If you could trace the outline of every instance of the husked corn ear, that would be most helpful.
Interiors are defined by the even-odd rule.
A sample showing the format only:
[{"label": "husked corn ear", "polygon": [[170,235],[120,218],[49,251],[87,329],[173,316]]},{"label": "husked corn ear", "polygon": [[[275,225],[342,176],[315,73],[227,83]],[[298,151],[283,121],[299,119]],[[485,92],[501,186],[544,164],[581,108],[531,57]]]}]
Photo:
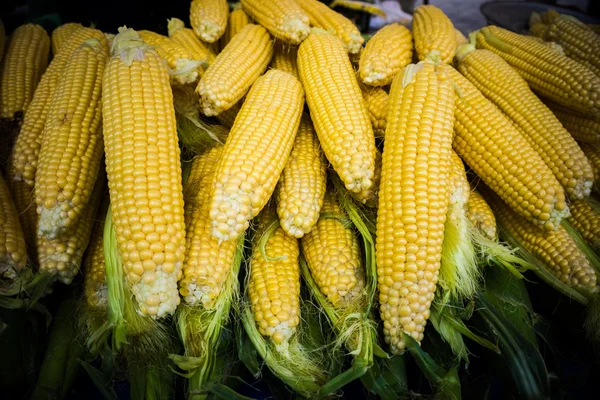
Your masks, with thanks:
[{"label": "husked corn ear", "polygon": [[256,216],[267,203],[273,192],[290,155],[298,129],[304,104],[304,92],[299,81],[290,74],[277,70],[271,70],[256,80],[247,96],[229,134],[217,166],[210,212],[213,236],[220,240],[235,240],[248,228],[250,220]]},{"label": "husked corn ear", "polygon": [[227,25],[224,33],[220,40],[221,40],[220,45],[223,49],[240,30],[245,26],[253,22],[243,9],[237,8],[230,12]]},{"label": "husked corn ear", "polygon": [[179,290],[186,303],[193,305],[200,302],[206,308],[212,307],[214,301],[219,295],[230,270],[235,255],[238,241],[220,241],[211,235],[211,222],[209,217],[212,182],[218,161],[222,153],[223,146],[216,146],[203,154],[195,157],[192,163],[190,175],[184,187],[186,234],[186,250],[183,271],[183,277],[179,283]]},{"label": "husked corn ear", "polygon": [[582,142],[594,144],[600,144],[600,117],[596,117],[588,115],[571,110],[567,107],[551,101],[545,100],[545,103],[575,140]]},{"label": "husked corn ear", "polygon": [[27,255],[24,235],[19,220],[19,216],[16,209],[4,179],[0,173],[0,277],[1,282],[14,279],[19,271],[24,268],[27,262]]},{"label": "husked corn ear", "polygon": [[79,271],[85,250],[88,246],[91,235],[94,222],[94,217],[97,213],[106,181],[104,175],[98,179],[88,202],[83,209],[80,218],[67,230],[53,238],[43,235],[38,235],[37,242],[39,256],[39,271],[46,274],[52,275],[57,280],[65,284],[70,284]]},{"label": "husked corn ear", "polygon": [[449,203],[451,212],[463,212],[470,196],[470,187],[462,159],[458,155],[455,151],[451,151],[450,164],[448,171],[449,176],[448,181]]},{"label": "husked corn ear", "polygon": [[455,138],[453,144],[454,149],[475,172],[479,176],[517,212],[536,224],[544,227],[548,230],[555,230],[568,212],[564,190],[550,169],[543,161],[539,154],[531,147],[524,136],[472,83],[450,66],[445,67],[456,86],[455,95],[456,101]]},{"label": "husked corn ear", "polygon": [[213,62],[216,56],[209,47],[196,36],[192,29],[186,28],[182,20],[175,18],[171,18],[168,22],[168,33],[170,38],[184,48],[188,53],[191,59],[203,62],[202,66],[197,70],[202,73]]},{"label": "husked corn ear", "polygon": [[[298,261],[299,253],[298,240],[286,234],[280,226],[274,229],[269,229],[271,225],[277,223],[276,215],[270,210],[266,209],[260,217],[258,227],[254,237],[250,262],[250,275],[248,293],[254,318],[261,334],[270,338],[276,344],[284,344],[293,336],[300,321],[300,269]],[[265,234],[269,235],[263,248],[261,242]]]},{"label": "husked corn ear", "polygon": [[594,180],[597,187],[600,188],[600,150],[597,145],[584,143],[579,142],[579,144],[587,159],[592,167],[593,172],[594,176]]},{"label": "husked corn ear", "polygon": [[358,192],[372,188],[376,153],[374,135],[366,105],[363,98],[351,63],[340,39],[330,33],[314,31],[300,47],[298,53],[298,63],[300,78],[304,87],[308,104],[316,131],[325,154],[349,191]]},{"label": "husked corn ear", "polygon": [[545,263],[540,267],[546,268],[565,284],[592,292],[598,292],[596,275],[586,256],[581,252],[576,243],[563,226],[559,226],[557,230],[551,232],[545,231],[525,220],[517,214],[499,198],[494,194],[486,197],[495,214],[500,227],[500,233],[506,231],[511,235],[516,238],[523,248]]},{"label": "husked corn ear", "polygon": [[244,10],[252,19],[267,29],[273,36],[296,45],[301,43],[310,34],[309,17],[295,0],[241,0],[241,4]]},{"label": "husked corn ear", "polygon": [[235,104],[230,108],[218,114],[216,118],[222,125],[230,129],[232,127],[244,101],[243,97],[242,99]]},{"label": "husked corn ear", "polygon": [[455,34],[456,48],[464,44],[468,44],[469,42],[469,40],[465,37],[461,31],[455,28],[454,30]]},{"label": "husked corn ear", "polygon": [[305,235],[301,241],[302,251],[310,271],[321,291],[335,307],[342,307],[348,304],[361,295],[365,284],[365,279],[359,244],[356,235],[346,214],[341,207],[335,194],[331,191],[326,193],[321,211],[321,216],[313,230]]},{"label": "husked corn ear", "polygon": [[534,92],[576,110],[600,116],[600,77],[576,61],[564,56],[531,38],[511,32],[495,26],[488,26],[479,30],[476,36],[477,47],[489,50],[499,55],[520,73]]},{"label": "husked corn ear", "polygon": [[382,153],[377,149],[375,161],[375,166],[373,180],[373,184],[370,189],[363,190],[359,192],[348,192],[354,199],[368,207],[374,208],[378,206],[377,205],[378,195],[381,177],[382,159]]},{"label": "husked corn ear", "polygon": [[583,153],[573,138],[554,115],[529,88],[524,79],[507,63],[499,56],[488,50],[474,50],[459,58],[459,71],[471,82],[509,118],[550,169],[563,187],[567,195],[572,199],[582,199],[589,196],[593,182],[593,171]]},{"label": "husked corn ear", "polygon": [[390,346],[392,353],[398,353],[406,347],[401,332],[409,334],[418,341],[422,341],[424,330],[436,288],[440,266],[444,228],[449,201],[447,180],[453,134],[454,104],[452,81],[444,71],[430,63],[420,63],[406,68],[404,73],[396,76],[391,87],[379,198],[376,252],[380,308],[385,340]]},{"label": "husked corn ear", "polygon": [[200,102],[203,113],[208,116],[214,116],[232,107],[244,96],[259,76],[263,74],[271,59],[273,52],[270,36],[266,29],[259,25],[249,24],[244,27],[230,42],[216,58],[199,82],[196,91],[201,97]]},{"label": "husked corn ear", "polygon": [[362,47],[364,40],[355,24],[350,20],[341,14],[335,11],[325,4],[317,0],[294,0],[301,6],[303,11],[308,15],[312,26],[326,30],[334,34],[342,40],[348,52],[352,54],[358,54]]},{"label": "husked corn ear", "polygon": [[423,60],[431,55],[431,51],[438,51],[442,63],[450,63],[454,57],[456,46],[456,36],[455,29],[452,23],[445,13],[437,7],[432,5],[420,5],[415,10],[412,26],[416,52],[419,60]]},{"label": "husked corn ear", "polygon": [[568,221],[577,229],[590,248],[597,253],[600,252],[600,215],[597,201],[590,199],[574,201],[570,206],[571,214]]},{"label": "husked corn ear", "polygon": [[368,87],[363,85],[362,90],[363,97],[365,101],[374,132],[375,137],[384,137],[385,135],[388,100],[388,93],[380,87]]},{"label": "husked corn ear", "polygon": [[192,0],[190,7],[190,23],[195,33],[199,37],[205,42],[211,43],[215,42],[223,35],[228,21],[229,13],[229,6],[227,0]]},{"label": "husked corn ear", "polygon": [[495,217],[491,209],[481,194],[476,190],[471,190],[467,206],[467,216],[472,224],[477,229],[489,239],[494,241],[497,240],[497,229]]},{"label": "husked corn ear", "polygon": [[65,44],[64,49],[55,56],[42,77],[24,117],[20,132],[16,139],[11,156],[8,180],[21,180],[26,182],[29,186],[33,187],[42,139],[42,134],[50,109],[56,87],[65,67],[70,59],[72,52],[87,40],[95,38],[106,46],[106,38],[101,31],[89,28],[78,28]]},{"label": "husked corn ear", "polygon": [[73,52],[67,64],[55,90],[43,135],[35,183],[35,197],[39,219],[38,226],[39,234],[54,238],[74,225],[88,201],[94,187],[103,154],[103,145],[101,127],[101,107],[102,76],[108,56],[108,47],[106,42],[102,43],[95,39],[89,39]]},{"label": "husked corn ear", "polygon": [[103,239],[104,225],[109,204],[109,199],[107,191],[103,196],[104,198],[96,216],[94,219],[92,232],[83,265],[84,277],[84,292],[87,305],[91,310],[103,311],[108,309],[108,291],[106,281],[106,268],[104,254],[104,243]]},{"label": "husked corn ear", "polygon": [[58,53],[71,38],[75,31],[83,27],[80,23],[69,22],[59,26],[52,31],[51,44],[52,42],[52,53],[55,57]]},{"label": "husked corn ear", "polygon": [[304,114],[301,120],[292,150],[286,165],[282,172],[276,192],[277,206],[277,211],[282,229],[289,235],[298,238],[302,237],[313,229],[319,218],[319,214],[322,206],[326,188],[326,172],[327,166],[309,116]]},{"label": "husked corn ear", "polygon": [[367,43],[364,50],[361,53],[359,63],[359,75],[363,83],[375,86],[382,86],[389,85],[396,74],[412,61],[412,50],[413,46],[411,33],[407,28],[397,23],[393,23],[385,26],[378,31]]},{"label": "husked corn ear", "polygon": [[[13,201],[16,208],[16,214],[19,218],[21,227],[23,231],[27,247],[29,258],[33,260],[37,260],[37,221],[38,219],[35,205],[34,194],[34,188],[22,181],[11,181],[7,180],[6,183],[12,196]],[[11,176],[10,172],[6,175]]]},{"label": "husked corn ear", "polygon": [[185,241],[184,209],[181,176],[180,158],[172,93],[167,68],[157,52],[145,44],[136,32],[121,27],[113,45],[113,56],[108,60],[103,79],[102,108],[106,163],[114,225],[124,271],[142,313],[159,318],[174,312],[179,302],[177,284],[184,259]]},{"label": "husked corn ear", "polygon": [[297,78],[299,78],[298,68],[297,63],[297,55],[298,49],[294,46],[290,46],[279,40],[275,41],[273,56],[270,64],[270,68],[274,69],[278,69],[289,73],[293,75]]}]

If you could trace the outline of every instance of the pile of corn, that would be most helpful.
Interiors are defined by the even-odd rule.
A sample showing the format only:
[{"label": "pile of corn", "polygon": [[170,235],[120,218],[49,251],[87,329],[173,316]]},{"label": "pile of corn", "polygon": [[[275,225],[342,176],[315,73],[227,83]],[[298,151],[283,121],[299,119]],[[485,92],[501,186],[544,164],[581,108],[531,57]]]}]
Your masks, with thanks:
[{"label": "pile of corn", "polygon": [[[0,136],[6,153],[0,183],[0,278],[15,283],[29,269],[60,290],[57,282],[69,285],[80,272],[84,275],[87,307],[108,316],[109,295],[102,230],[109,200],[123,282],[131,291],[138,315],[161,321],[182,309],[211,310],[230,302],[237,313],[244,303],[263,341],[284,354],[300,336],[303,307],[301,260],[331,306],[340,311],[368,292],[362,234],[354,227],[339,199],[350,195],[357,209],[376,215],[376,300],[386,352],[403,353],[409,337],[422,342],[438,285],[447,222],[462,216],[490,242],[509,236],[560,283],[592,297],[598,293],[597,271],[567,225],[567,219],[594,251],[600,250],[600,215],[592,194],[600,179],[600,35],[572,18],[550,14],[531,25],[534,36],[520,35],[495,26],[483,27],[466,41],[443,12],[434,6],[417,7],[411,30],[394,23],[379,30],[366,43],[353,22],[317,0],[245,0],[231,11],[226,1],[193,0],[188,21],[169,19],[167,35],[124,27],[115,35],[73,23],[56,28],[51,37],[37,24],[22,25],[9,35],[0,70]],[[178,139],[179,101],[187,102],[187,115],[207,132],[205,145],[192,149]],[[231,292],[238,279],[233,272],[243,256],[244,279],[241,299]],[[228,132],[223,141],[209,132]],[[190,173],[182,180],[182,159]]]}]

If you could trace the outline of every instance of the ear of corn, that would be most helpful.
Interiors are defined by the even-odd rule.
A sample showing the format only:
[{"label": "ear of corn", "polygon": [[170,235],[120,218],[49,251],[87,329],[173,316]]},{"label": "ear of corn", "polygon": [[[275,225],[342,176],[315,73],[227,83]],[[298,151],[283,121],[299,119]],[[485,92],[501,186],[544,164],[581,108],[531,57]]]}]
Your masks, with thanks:
[{"label": "ear of corn", "polygon": [[62,49],[67,42],[68,42],[75,31],[83,27],[80,23],[76,23],[70,22],[59,26],[52,31],[51,44],[52,42],[52,52],[53,56],[57,55],[60,49]]},{"label": "ear of corn", "polygon": [[376,153],[374,136],[366,105],[362,97],[352,66],[344,49],[343,44],[336,36],[325,32],[313,32],[300,47],[298,53],[298,63],[300,78],[306,92],[307,101],[316,131],[325,154],[349,191],[356,192],[369,189],[372,185]]},{"label": "ear of corn", "polygon": [[304,101],[304,92],[299,81],[291,75],[282,71],[270,70],[256,81],[245,100],[226,141],[222,156],[219,161],[215,177],[210,214],[213,228],[212,235],[221,240],[236,240],[248,227],[249,221],[256,216],[267,203],[288,160],[300,122]]},{"label": "ear of corn", "polygon": [[374,173],[373,178],[373,182],[372,186],[368,189],[357,192],[348,192],[352,197],[360,203],[368,207],[372,208],[376,208],[377,206],[379,189],[381,177],[382,159],[382,155],[381,151],[377,150],[376,153]]},{"label": "ear of corn", "polygon": [[242,0],[241,3],[244,11],[255,21],[266,28],[273,36],[296,45],[302,42],[310,34],[309,17],[294,0]]},{"label": "ear of corn", "polygon": [[315,27],[323,29],[333,33],[341,39],[344,43],[348,52],[352,54],[356,54],[360,52],[364,40],[354,23],[341,14],[333,10],[325,4],[317,0],[294,0],[301,6],[303,11],[309,16],[311,25]]},{"label": "ear of corn", "polygon": [[600,144],[600,117],[596,117],[588,115],[571,110],[567,107],[551,101],[545,100],[545,103],[571,135],[575,139],[580,142],[596,144]]},{"label": "ear of corn", "polygon": [[3,229],[0,229],[0,279],[3,287],[5,282],[14,280],[19,272],[24,268],[27,262],[27,255],[24,235],[20,224],[18,214],[4,179],[0,174],[0,225]]},{"label": "ear of corn", "polygon": [[581,235],[590,248],[598,254],[600,251],[600,205],[597,200],[591,198],[589,199],[576,201],[571,204],[571,215],[568,220]]},{"label": "ear of corn", "polygon": [[215,55],[206,44],[201,41],[195,34],[192,29],[186,28],[182,20],[175,18],[171,18],[168,22],[168,34],[171,39],[186,49],[191,59],[203,62],[202,63],[202,67],[197,70],[202,74],[207,67],[214,61]]},{"label": "ear of corn", "polygon": [[196,91],[201,97],[200,101],[203,113],[208,116],[216,115],[230,108],[244,96],[255,81],[266,69],[271,59],[273,51],[269,33],[259,25],[249,24],[244,27],[230,42],[216,58],[213,63],[207,70],[197,86]]},{"label": "ear of corn", "polygon": [[274,69],[278,69],[289,73],[293,75],[297,78],[299,78],[298,68],[297,63],[297,54],[298,50],[297,47],[287,45],[283,42],[278,39],[275,43],[274,48],[273,57],[271,61],[270,68]]},{"label": "ear of corn", "polygon": [[497,241],[497,229],[495,217],[491,209],[481,194],[476,190],[472,190],[467,204],[467,215],[473,226],[477,229],[487,238],[493,241]]},{"label": "ear of corn", "polygon": [[415,45],[415,49],[419,60],[423,60],[428,57],[434,54],[432,52],[439,52],[439,58],[444,63],[449,63],[452,61],[456,47],[456,38],[455,29],[451,21],[442,10],[435,6],[431,5],[423,5],[416,8],[413,19],[413,33]]},{"label": "ear of corn", "polygon": [[489,50],[499,55],[513,67],[527,82],[533,91],[552,100],[576,110],[600,117],[600,77],[576,61],[564,56],[531,38],[511,32],[495,26],[488,26],[479,30],[476,36],[477,47]]},{"label": "ear of corn", "polygon": [[563,188],[540,156],[529,144],[526,139],[496,107],[484,97],[475,86],[453,68],[449,66],[445,66],[456,86],[455,94],[456,102],[455,138],[453,145],[455,150],[475,172],[479,176],[514,209],[524,217],[549,230],[557,229],[561,219],[568,215],[568,209]]},{"label": "ear of corn", "polygon": [[589,196],[593,182],[593,172],[583,153],[576,142],[553,114],[530,89],[524,79],[507,63],[499,56],[487,50],[474,50],[459,58],[459,71],[470,81],[508,117],[521,132],[523,136],[548,166],[562,185],[567,195],[572,199],[582,199]]},{"label": "ear of corn", "polygon": [[220,40],[221,40],[220,45],[221,49],[225,48],[225,47],[238,32],[245,26],[252,23],[251,19],[242,8],[237,8],[232,11],[229,15],[227,25],[224,33]]},{"label": "ear of corn", "polygon": [[305,113],[302,117],[291,153],[281,175],[276,192],[277,206],[277,211],[282,229],[290,236],[299,238],[311,231],[317,222],[322,205],[326,187],[326,172],[327,166],[312,124],[309,117]]},{"label": "ear of corn", "polygon": [[584,143],[579,143],[580,147],[581,148],[593,169],[594,179],[597,188],[600,188],[600,150],[597,145],[595,145]]},{"label": "ear of corn", "polygon": [[96,180],[103,152],[103,146],[101,128],[101,93],[102,77],[108,54],[107,42],[102,43],[95,39],[89,39],[73,52],[56,87],[44,131],[36,175],[35,196],[40,218],[38,224],[39,233],[54,238],[68,229],[76,222],[88,201]]},{"label": "ear of corn", "polygon": [[134,30],[121,28],[113,46],[113,54],[104,71],[102,101],[103,109],[104,141],[113,220],[124,272],[135,296],[142,314],[158,317],[173,313],[179,302],[177,283],[183,263],[185,246],[184,208],[181,179],[180,152],[178,145],[173,99],[166,66],[156,51],[147,46]]},{"label": "ear of corn", "polygon": [[388,93],[383,89],[379,87],[368,87],[363,85],[362,92],[371,121],[375,137],[379,137],[383,138],[385,136],[387,112],[388,100]]},{"label": "ear of corn", "polygon": [[106,281],[106,268],[104,254],[104,243],[103,239],[104,225],[109,204],[108,192],[102,194],[104,198],[93,223],[94,224],[85,258],[83,265],[84,275],[84,293],[87,305],[91,311],[102,311],[106,312],[108,305],[108,291]]},{"label": "ear of corn", "polygon": [[190,7],[190,23],[197,36],[201,38],[204,42],[213,43],[217,41],[224,33],[228,21],[229,13],[229,6],[227,0],[192,0]]},{"label": "ear of corn", "polygon": [[375,86],[382,86],[390,84],[396,74],[412,61],[412,50],[413,46],[411,33],[407,28],[397,23],[393,23],[382,28],[368,41],[364,49],[361,53],[359,63],[359,75],[363,83]]},{"label": "ear of corn", "polygon": [[238,114],[245,99],[243,98],[240,100],[230,108],[220,113],[216,116],[217,120],[224,126],[230,129],[233,125]]},{"label": "ear of corn", "polygon": [[9,188],[20,222],[24,235],[27,247],[27,251],[30,259],[37,260],[37,222],[38,218],[36,210],[34,195],[34,188],[23,181],[12,181],[7,180],[6,183]]},{"label": "ear of corn", "polygon": [[438,277],[448,200],[447,178],[453,133],[454,104],[452,83],[447,74],[427,62],[408,67],[403,75],[396,75],[391,88],[379,200],[376,249],[380,311],[384,326],[385,341],[389,344],[392,352],[397,353],[405,349],[404,332],[419,341],[423,339],[424,328],[429,315]]}]

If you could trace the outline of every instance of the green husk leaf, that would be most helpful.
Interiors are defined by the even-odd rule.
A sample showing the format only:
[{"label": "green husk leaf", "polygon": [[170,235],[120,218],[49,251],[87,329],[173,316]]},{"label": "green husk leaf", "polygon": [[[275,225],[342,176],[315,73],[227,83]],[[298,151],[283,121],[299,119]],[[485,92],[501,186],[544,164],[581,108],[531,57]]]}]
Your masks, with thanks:
[{"label": "green husk leaf", "polygon": [[405,364],[403,355],[397,355],[386,359],[376,359],[372,367],[368,369],[366,373],[361,377],[361,381],[368,390],[384,400],[394,400],[402,397],[407,393],[408,389]]},{"label": "green husk leaf", "polygon": [[106,384],[104,377],[101,371],[100,371],[89,363],[83,360],[78,360],[96,387],[100,392],[105,399],[110,400],[118,400],[118,397],[116,393],[113,388]]}]

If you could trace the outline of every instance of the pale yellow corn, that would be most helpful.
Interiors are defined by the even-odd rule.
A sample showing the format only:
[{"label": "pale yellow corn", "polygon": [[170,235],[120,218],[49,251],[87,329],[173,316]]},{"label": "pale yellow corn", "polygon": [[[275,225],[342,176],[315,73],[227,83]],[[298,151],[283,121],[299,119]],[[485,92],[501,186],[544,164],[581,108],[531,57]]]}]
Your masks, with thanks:
[{"label": "pale yellow corn", "polygon": [[193,60],[202,61],[202,66],[197,70],[202,74],[207,67],[214,61],[215,55],[206,44],[199,39],[191,29],[185,27],[184,22],[176,18],[171,18],[168,22],[168,34],[171,39],[186,49],[191,59]]},{"label": "pale yellow corn", "polygon": [[598,205],[597,200],[587,199],[573,202],[570,207],[571,211],[571,216],[569,217],[569,221],[580,233],[587,244],[594,252],[599,253],[600,251],[600,214],[598,211]]},{"label": "pale yellow corn", "polygon": [[19,220],[18,214],[4,179],[0,173],[0,276],[0,280],[4,283],[5,280],[13,280],[17,275],[25,266],[27,262],[27,256],[25,238]]},{"label": "pale yellow corn", "polygon": [[109,198],[106,192],[101,206],[94,220],[94,224],[85,258],[83,263],[84,279],[84,292],[87,305],[91,310],[106,312],[108,305],[108,291],[106,281],[106,267],[104,255],[104,243],[103,239],[104,225],[109,204]]},{"label": "pale yellow corn", "polygon": [[475,228],[489,239],[495,241],[497,240],[497,227],[495,217],[491,209],[481,194],[476,190],[471,190],[467,206],[467,216]]},{"label": "pale yellow corn", "polygon": [[210,43],[214,43],[223,35],[228,21],[229,13],[229,6],[227,0],[192,0],[190,7],[190,23],[197,36],[205,42]]},{"label": "pale yellow corn", "polygon": [[455,29],[452,23],[445,13],[437,7],[432,5],[421,5],[415,9],[412,25],[416,52],[420,61],[435,54],[434,52],[439,52],[439,57],[443,63],[450,63],[453,59],[456,47],[456,36]]},{"label": "pale yellow corn", "polygon": [[387,114],[388,98],[388,94],[382,87],[368,87],[363,85],[362,90],[363,95],[372,124],[375,137],[379,137],[383,138],[385,134]]},{"label": "pale yellow corn", "polygon": [[266,28],[273,36],[296,45],[301,43],[310,34],[309,17],[294,0],[241,0],[242,7],[247,14],[255,21]]},{"label": "pale yellow corn", "polygon": [[71,22],[59,26],[52,31],[51,44],[52,42],[52,53],[55,57],[58,54],[59,50],[63,48],[65,44],[69,41],[76,30],[84,26],[79,23],[75,23]]},{"label": "pale yellow corn", "polygon": [[228,22],[224,33],[220,40],[221,41],[220,46],[222,50],[240,30],[245,26],[253,22],[243,9],[237,8],[232,11],[229,15]]},{"label": "pale yellow corn", "polygon": [[283,42],[279,40],[275,41],[273,56],[270,64],[270,68],[274,69],[278,69],[289,73],[299,78],[298,68],[297,63],[297,55],[298,49],[294,46],[287,45]]}]

